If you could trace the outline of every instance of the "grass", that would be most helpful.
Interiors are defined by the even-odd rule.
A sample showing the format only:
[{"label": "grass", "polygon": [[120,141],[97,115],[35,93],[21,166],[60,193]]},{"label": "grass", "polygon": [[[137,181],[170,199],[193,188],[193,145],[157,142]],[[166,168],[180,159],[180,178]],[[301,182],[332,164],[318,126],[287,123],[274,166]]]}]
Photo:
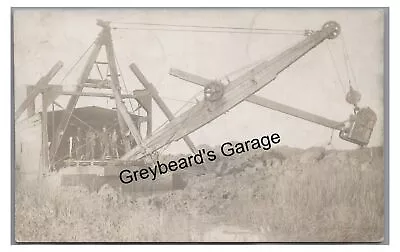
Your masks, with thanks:
[{"label": "grass", "polygon": [[245,172],[228,175],[221,178],[209,177],[193,177],[184,191],[176,191],[148,197],[136,197],[119,193],[108,186],[104,186],[99,192],[90,192],[81,187],[59,188],[42,183],[41,186],[17,181],[16,196],[16,237],[18,241],[168,241],[202,241],[209,229],[221,225],[232,225],[252,230],[264,241],[338,241],[342,242],[361,241],[379,241],[383,236],[384,189],[383,166],[383,156],[378,153],[368,160],[367,149],[352,153],[342,152],[345,158],[339,158],[339,153],[331,153],[318,162],[300,163],[294,156],[284,160],[281,166],[273,167],[268,163],[263,167],[258,167],[257,172],[249,174]]}]

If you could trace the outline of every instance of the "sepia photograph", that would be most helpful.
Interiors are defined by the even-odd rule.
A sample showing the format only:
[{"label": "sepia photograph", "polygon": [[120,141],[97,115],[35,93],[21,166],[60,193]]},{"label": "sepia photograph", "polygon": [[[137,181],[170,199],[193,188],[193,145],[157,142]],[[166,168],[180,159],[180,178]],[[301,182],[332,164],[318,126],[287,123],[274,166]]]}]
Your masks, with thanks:
[{"label": "sepia photograph", "polygon": [[288,243],[296,242],[323,243],[381,243],[387,240],[387,162],[387,114],[388,66],[387,62],[388,8],[12,8],[12,41],[13,138],[12,142],[13,236],[16,243]]}]

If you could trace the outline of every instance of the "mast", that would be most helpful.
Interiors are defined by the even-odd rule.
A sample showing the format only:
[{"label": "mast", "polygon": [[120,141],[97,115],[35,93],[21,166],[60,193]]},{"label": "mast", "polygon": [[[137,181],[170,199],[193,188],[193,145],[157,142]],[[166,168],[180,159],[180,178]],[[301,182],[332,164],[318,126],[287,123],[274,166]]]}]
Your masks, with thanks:
[{"label": "mast", "polygon": [[[102,30],[99,34],[94,43],[94,46],[86,63],[79,79],[77,87],[70,98],[61,120],[55,134],[54,139],[50,147],[50,159],[53,163],[59,147],[70,119],[84,88],[86,87],[95,88],[111,88],[113,92],[113,97],[115,101],[119,117],[120,129],[127,129],[124,133],[133,137],[137,144],[137,147],[141,146],[142,138],[138,129],[134,123],[123,101],[119,80],[111,33],[111,29],[108,22],[98,20],[97,25],[101,26]],[[105,47],[107,58],[107,62],[101,62],[101,64],[108,64],[110,70],[111,80],[103,79],[89,79],[89,77],[94,65],[98,63],[97,59],[103,46]]]}]

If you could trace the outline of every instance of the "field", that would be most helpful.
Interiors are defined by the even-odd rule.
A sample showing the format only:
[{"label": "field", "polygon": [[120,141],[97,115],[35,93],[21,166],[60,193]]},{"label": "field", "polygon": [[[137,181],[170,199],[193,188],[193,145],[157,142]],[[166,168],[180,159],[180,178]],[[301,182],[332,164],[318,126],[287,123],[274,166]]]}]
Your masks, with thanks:
[{"label": "field", "polygon": [[[230,158],[219,157],[219,161],[205,166],[192,167],[176,172],[188,183],[184,189],[158,193],[148,196],[122,192],[117,188],[106,184],[97,191],[90,191],[85,187],[55,187],[45,179],[40,185],[24,182],[17,173],[16,190],[15,234],[17,241],[54,241],[73,242],[94,241],[125,242],[149,241],[160,242],[183,241],[323,241],[331,242],[376,241],[383,240],[384,220],[384,165],[382,148],[366,148],[348,151],[327,150],[319,147],[303,150],[286,147],[278,147],[268,151],[250,152]],[[165,160],[172,157],[166,155]]]}]

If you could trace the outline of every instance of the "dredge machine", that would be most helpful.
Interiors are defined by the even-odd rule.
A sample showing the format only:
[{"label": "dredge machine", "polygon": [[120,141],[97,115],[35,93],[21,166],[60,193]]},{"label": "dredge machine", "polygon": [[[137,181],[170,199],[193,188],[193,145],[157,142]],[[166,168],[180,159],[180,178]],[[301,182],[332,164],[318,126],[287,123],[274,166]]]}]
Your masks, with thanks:
[{"label": "dredge machine", "polygon": [[[15,112],[16,121],[26,109],[29,117],[33,115],[35,98],[41,93],[43,110],[41,114],[42,149],[41,154],[43,173],[60,169],[64,167],[74,167],[74,174],[82,176],[90,174],[96,176],[118,176],[120,169],[127,166],[140,165],[143,160],[147,162],[153,158],[157,151],[175,141],[183,139],[192,151],[196,152],[195,144],[190,140],[188,135],[208,123],[212,121],[244,101],[252,103],[312,122],[338,131],[341,139],[362,146],[367,145],[377,119],[375,113],[368,107],[360,108],[356,105],[360,99],[359,93],[351,88],[345,99],[355,107],[348,119],[342,122],[332,120],[255,95],[255,93],[270,83],[282,72],[314,48],[328,39],[334,39],[339,36],[341,30],[339,24],[333,21],[326,22],[320,30],[305,32],[304,39],[275,57],[257,64],[240,76],[226,84],[218,80],[211,80],[176,69],[170,69],[170,75],[204,87],[204,98],[188,110],[176,117],[167,106],[158,93],[155,86],[148,81],[136,65],[132,63],[130,68],[139,81],[143,84],[144,89],[126,93],[122,93],[117,62],[114,53],[110,22],[98,20],[98,24],[102,29],[94,43],[92,50],[84,67],[74,92],[65,91],[61,85],[49,85],[50,81],[62,67],[62,63],[58,62],[36,85],[28,87],[28,96]],[[120,155],[104,158],[93,158],[89,160],[82,160],[77,157],[72,159],[70,150],[72,136],[77,134],[76,129],[81,122],[82,127],[92,128],[97,135],[101,134],[101,128],[95,126],[103,123],[98,118],[105,119],[104,114],[109,114],[107,121],[115,124],[121,141],[119,145]],[[81,96],[113,98],[117,109],[110,112],[99,112],[96,120],[96,113],[88,113],[95,117],[92,123],[85,123],[85,118],[80,118],[77,103]],[[170,121],[165,126],[156,132],[152,131],[152,100],[158,105]],[[71,96],[65,109],[56,100],[59,95],[66,95]],[[137,107],[129,111],[124,100],[132,100],[137,101]],[[113,93],[97,92],[84,92],[84,88],[94,88],[100,90],[111,90]],[[107,56],[105,61],[98,60],[98,56],[103,47]],[[145,109],[146,117],[134,113],[139,109]],[[98,72],[100,78],[94,79],[89,77],[93,71]],[[62,112],[54,113],[54,105],[62,107]],[[145,136],[141,132],[141,128],[145,123],[147,130]],[[106,66],[107,72],[101,73],[99,65]],[[48,108],[52,104],[53,108],[52,112],[47,112]],[[50,125],[54,129],[50,135],[48,130]],[[57,114],[56,126],[53,117]]]}]

